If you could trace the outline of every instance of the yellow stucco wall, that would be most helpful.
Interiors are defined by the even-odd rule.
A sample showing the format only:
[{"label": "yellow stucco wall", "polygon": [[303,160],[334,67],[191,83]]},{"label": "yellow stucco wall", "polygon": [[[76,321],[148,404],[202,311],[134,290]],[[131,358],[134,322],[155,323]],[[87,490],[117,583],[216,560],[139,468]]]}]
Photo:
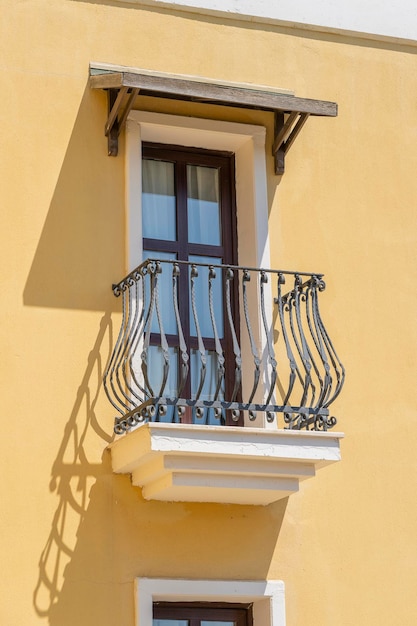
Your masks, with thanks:
[{"label": "yellow stucco wall", "polygon": [[[0,22],[0,82],[2,98],[1,201],[2,348],[1,369],[3,418],[1,535],[2,582],[0,612],[1,624],[68,626],[134,626],[133,581],[136,576],[257,579],[280,578],[286,582],[287,626],[415,625],[417,606],[415,419],[417,231],[415,218],[417,201],[417,49],[258,24],[108,3],[52,0],[2,1]],[[299,494],[267,507],[146,503],[127,477],[113,476],[106,447],[111,438],[113,413],[104,396],[100,381],[119,319],[118,306],[109,285],[123,276],[125,265],[123,136],[119,158],[107,158],[103,129],[106,112],[105,95],[88,88],[88,62],[95,61],[283,87],[305,97],[338,101],[338,119],[309,119],[287,158],[287,171],[281,179],[273,175],[272,157],[267,154],[272,266],[326,273],[327,288],[322,305],[331,335],[348,372],[347,384],[334,409],[344,433],[343,460],[302,485]],[[197,115],[267,125],[269,147],[272,141],[272,114],[199,106]],[[147,101],[148,109],[196,115],[192,104]]]}]

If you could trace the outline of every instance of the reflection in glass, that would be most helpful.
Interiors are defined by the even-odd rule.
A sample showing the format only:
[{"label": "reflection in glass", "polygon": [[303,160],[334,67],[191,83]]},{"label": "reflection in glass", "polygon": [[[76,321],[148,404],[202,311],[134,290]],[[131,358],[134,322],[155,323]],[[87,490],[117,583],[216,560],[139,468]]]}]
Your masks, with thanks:
[{"label": "reflection in glass", "polygon": [[218,170],[215,168],[192,165],[187,165],[187,188],[188,228],[188,238],[191,243],[196,243],[214,245],[221,245],[221,236],[219,194],[219,181]]},{"label": "reflection in glass", "polygon": [[[217,354],[213,351],[206,351],[206,374],[202,390],[199,398],[200,400],[213,401],[217,386]],[[198,350],[192,349],[190,356],[191,382],[191,396],[194,400],[200,384],[201,368],[201,358]],[[214,409],[205,409],[204,414],[201,418],[194,417],[195,423],[218,425],[220,424],[220,420],[214,416]],[[219,400],[224,400],[224,378],[216,399]],[[223,416],[224,418],[224,411],[222,411]]]},{"label": "reflection in glass", "polygon": [[[149,346],[147,363],[148,367],[148,378],[155,394],[159,395],[163,379],[163,375],[164,359],[162,349],[158,346]],[[176,397],[178,378],[177,349],[173,347],[168,347],[169,359],[169,371],[167,381],[163,391],[163,395],[170,398]]]},{"label": "reflection in glass", "polygon": [[[209,309],[209,267],[198,267],[198,278],[195,279],[195,299],[199,326],[203,337],[214,338],[214,332]],[[222,338],[224,333],[223,316],[222,273],[221,269],[216,268],[216,278],[212,281],[213,289],[213,301],[214,315],[218,337]],[[217,264],[222,262],[220,258],[190,255],[189,260],[198,263],[212,263]],[[193,337],[197,335],[195,322],[190,301],[190,333]]]},{"label": "reflection in glass", "polygon": [[[157,397],[160,393],[164,372],[163,368],[165,363],[162,350],[159,346],[150,346],[148,350],[147,369],[149,383]],[[169,356],[169,369],[168,376],[165,387],[163,391],[163,396],[169,398],[174,398],[177,396],[178,380],[178,352],[177,348],[171,347],[168,348]],[[174,407],[167,407],[166,415],[158,415],[158,421],[168,422],[177,421]]]},{"label": "reflection in glass", "polygon": [[142,159],[142,221],[143,237],[157,239],[173,241],[176,239],[176,206],[174,176],[174,164],[169,162],[150,160],[152,159]]},{"label": "reflection in glass", "polygon": [[[177,334],[177,325],[174,311],[173,298],[172,273],[173,267],[172,263],[161,263],[161,273],[157,275],[159,306],[161,317],[163,330],[165,334]],[[175,260],[176,256],[174,253],[170,253],[158,251],[158,252],[143,250],[143,258],[155,258],[159,260]],[[160,329],[155,304],[153,312],[151,332],[156,333],[160,333]],[[146,303],[150,305],[150,275],[145,275],[145,289]]]},{"label": "reflection in glass", "polygon": [[[155,619],[154,617],[153,622],[153,626],[189,626],[189,622],[188,620],[166,619]],[[213,622],[212,625],[213,626]]]}]

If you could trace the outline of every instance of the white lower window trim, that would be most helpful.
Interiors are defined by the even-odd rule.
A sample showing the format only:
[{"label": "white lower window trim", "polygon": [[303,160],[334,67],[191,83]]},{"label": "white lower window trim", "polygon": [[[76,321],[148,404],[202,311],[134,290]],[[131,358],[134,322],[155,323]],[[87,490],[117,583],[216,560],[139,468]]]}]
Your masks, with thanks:
[{"label": "white lower window trim", "polygon": [[284,582],[277,580],[266,581],[214,580],[156,579],[150,578],[137,578],[136,583],[136,596],[135,600],[136,612],[136,621],[135,626],[151,626],[153,603],[158,601],[175,602],[213,602],[253,603],[253,626],[285,626],[285,595]]}]

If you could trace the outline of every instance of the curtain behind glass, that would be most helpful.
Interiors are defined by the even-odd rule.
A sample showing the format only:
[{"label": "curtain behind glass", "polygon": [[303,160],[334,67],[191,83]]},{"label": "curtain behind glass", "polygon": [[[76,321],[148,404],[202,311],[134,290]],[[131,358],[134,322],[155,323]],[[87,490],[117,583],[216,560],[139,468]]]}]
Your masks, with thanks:
[{"label": "curtain behind glass", "polygon": [[187,194],[188,198],[187,202],[188,212],[188,238],[190,242],[213,245],[221,245],[221,236],[219,194],[219,182],[218,169],[216,168],[191,165],[187,165]]},{"label": "curtain behind glass", "polygon": [[174,164],[169,162],[159,161],[148,159],[143,159],[142,164],[142,219],[143,237],[148,238],[166,240],[172,241],[176,239],[176,206],[174,176]]}]

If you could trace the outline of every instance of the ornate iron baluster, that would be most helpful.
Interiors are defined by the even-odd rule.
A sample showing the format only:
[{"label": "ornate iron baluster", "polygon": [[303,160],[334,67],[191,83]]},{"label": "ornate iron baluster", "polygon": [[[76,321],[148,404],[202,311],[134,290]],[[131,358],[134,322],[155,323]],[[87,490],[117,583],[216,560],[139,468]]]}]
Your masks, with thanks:
[{"label": "ornate iron baluster", "polygon": [[297,291],[298,287],[297,282],[298,279],[296,274],[294,288],[288,295],[288,311],[291,333],[293,341],[296,347],[297,352],[303,365],[305,374],[302,375],[298,366],[297,367],[297,373],[302,389],[302,396],[299,402],[300,407],[297,413],[290,417],[284,415],[284,419],[286,422],[291,424],[290,428],[300,429],[303,428],[308,428],[309,421],[307,413],[304,409],[306,408],[307,397],[311,379],[310,376],[310,372],[305,362],[303,353],[296,332],[294,321],[294,312],[297,319]]},{"label": "ornate iron baluster", "polygon": [[332,379],[330,373],[330,368],[320,334],[316,332],[317,326],[317,321],[315,317],[313,299],[317,294],[313,295],[313,291],[317,290],[317,284],[319,280],[316,276],[313,276],[308,283],[306,294],[306,311],[308,327],[317,351],[322,362],[325,374],[323,379],[320,375],[319,378],[321,390],[315,406],[319,408],[323,406],[326,397],[332,384]]},{"label": "ornate iron baluster", "polygon": [[165,333],[163,328],[163,324],[160,309],[159,288],[158,281],[158,277],[162,272],[161,262],[156,262],[155,281],[155,301],[156,311],[161,340],[160,339],[160,343],[163,355],[164,362],[163,369],[163,377],[159,393],[159,397],[163,396],[163,394],[167,381],[169,373],[169,353],[168,344]]},{"label": "ornate iron baluster", "polygon": [[147,263],[147,272],[150,282],[150,305],[148,315],[145,323],[144,334],[144,341],[141,356],[142,363],[141,368],[143,373],[145,385],[149,397],[154,397],[155,394],[150,384],[148,373],[148,352],[150,343],[150,339],[152,327],[152,322],[155,305],[155,283],[156,269],[154,263]]},{"label": "ornate iron baluster", "polygon": [[285,314],[284,309],[287,305],[287,298],[282,295],[282,287],[285,283],[285,277],[281,272],[278,277],[278,293],[277,302],[281,328],[283,335],[288,359],[290,367],[290,375],[288,389],[283,401],[284,405],[288,404],[295,381],[297,376],[298,370],[296,361],[294,357],[288,335],[285,319]]},{"label": "ornate iron baluster", "polygon": [[206,375],[207,359],[206,352],[201,333],[195,299],[195,281],[198,276],[198,271],[196,265],[192,264],[190,273],[191,289],[191,300],[193,316],[197,333],[198,345],[198,349],[200,356],[200,382],[195,396],[195,400],[199,400],[204,384]]},{"label": "ornate iron baluster", "polygon": [[[251,279],[250,272],[244,268],[242,276],[242,286],[243,304],[246,326],[248,333],[254,365],[254,381],[251,393],[247,402],[251,404],[252,402],[259,384],[260,376],[260,367],[261,361],[256,346],[250,320],[247,298],[247,284]],[[249,411],[249,417],[252,421],[257,417],[255,411]]]},{"label": "ornate iron baluster", "polygon": [[[115,367],[115,374],[117,385],[121,393],[127,401],[132,409],[134,403],[131,396],[126,393],[125,388],[129,386],[123,375],[123,365],[125,356],[129,344],[131,328],[132,328],[132,303],[131,288],[134,282],[130,275],[126,280],[128,299],[127,311],[128,311],[126,323],[126,330],[122,348],[118,357]],[[123,383],[120,380],[120,371],[122,371]]]},{"label": "ornate iron baluster", "polygon": [[[127,330],[126,325],[126,294],[127,286],[124,282],[119,286],[115,287],[113,291],[115,296],[118,297],[122,294],[122,320],[120,330],[109,362],[104,374],[104,386],[105,392],[112,406],[122,415],[131,408],[119,396],[114,386],[113,380],[115,367],[126,335]],[[110,385],[115,401],[113,398],[108,385]]]},{"label": "ornate iron baluster", "polygon": [[[264,284],[268,284],[268,277],[265,271],[261,269],[260,276],[260,287],[261,309],[262,319],[266,338],[268,354],[268,362],[271,368],[270,383],[270,387],[265,404],[269,404],[275,389],[277,377],[277,363],[271,340],[270,331],[267,320],[265,306]],[[274,418],[273,414],[267,414],[267,418],[270,422]]]},{"label": "ornate iron baluster", "polygon": [[[297,376],[302,382],[302,377],[299,371],[297,363],[290,343],[285,316],[285,308],[290,316],[290,303],[291,293],[285,296],[282,295],[282,287],[285,283],[285,277],[283,273],[279,273],[278,278],[278,296],[277,300],[281,329],[283,334],[287,356],[290,367],[290,374],[287,392],[284,398],[283,403],[284,407],[290,405],[290,399]],[[292,413],[284,410],[284,421],[292,427],[292,426],[299,417],[294,418]]]},{"label": "ornate iron baluster", "polygon": [[185,385],[189,370],[189,357],[184,336],[179,312],[178,301],[178,282],[180,274],[180,267],[178,263],[173,263],[172,277],[173,285],[173,303],[179,338],[179,348],[181,355],[181,374],[177,392],[179,398],[181,395]]},{"label": "ornate iron baluster", "polygon": [[[225,368],[224,366],[225,360],[217,329],[214,310],[213,299],[213,282],[216,278],[216,272],[213,266],[209,266],[208,279],[209,301],[209,311],[213,330],[215,345],[217,365],[216,386],[213,400],[215,401],[218,399],[225,374]],[[219,417],[216,412],[214,416]]]},{"label": "ornate iron baluster", "polygon": [[[302,407],[306,406],[307,402],[309,388],[311,387],[312,393],[311,404],[314,404],[315,392],[315,387],[312,380],[311,373],[311,367],[310,356],[303,328],[300,309],[303,296],[303,286],[301,277],[298,275],[295,276],[294,295],[294,301],[296,318],[298,331],[301,343],[301,347],[296,341],[297,348],[306,373],[305,377],[303,397],[300,403]],[[294,333],[294,339],[296,340],[295,331]]]},{"label": "ornate iron baluster", "polygon": [[[140,316],[134,332],[132,343],[131,353],[129,359],[129,369],[130,375],[136,386],[144,395],[142,402],[145,401],[146,395],[146,390],[137,379],[135,370],[133,366],[133,360],[136,354],[141,341],[143,337],[144,328],[149,315],[149,309],[147,309],[145,282],[145,278],[147,271],[146,267],[141,266],[137,273],[136,294],[137,301],[139,304],[139,279],[141,282],[142,288],[141,301],[142,303]],[[145,311],[147,311],[146,317],[145,315]]]},{"label": "ornate iron baluster", "polygon": [[[295,295],[293,290],[287,297],[288,317],[290,325],[291,336],[293,341],[295,345],[298,356],[300,356],[300,347],[297,338],[295,334],[293,316],[294,318],[295,299]],[[298,403],[302,406],[305,393],[305,376],[303,376],[297,362],[297,375],[299,380],[302,387],[302,397]]]},{"label": "ornate iron baluster", "polygon": [[[141,277],[138,271],[132,277],[132,283],[129,287],[129,305],[130,309],[134,309],[134,314],[132,322],[129,325],[130,331],[128,340],[125,347],[122,367],[123,379],[125,382],[126,386],[134,398],[141,403],[143,402],[143,398],[136,393],[131,384],[131,379],[135,384],[135,378],[128,374],[126,370],[129,363],[130,363],[133,352],[133,346],[138,329],[139,308],[138,287],[138,281]],[[133,296],[133,286],[136,289]],[[135,302],[135,306],[133,308],[133,301]],[[141,316],[143,316],[143,310],[142,308]]]},{"label": "ornate iron baluster", "polygon": [[131,396],[128,395],[125,390],[125,382],[120,382],[120,369],[121,371],[124,356],[129,339],[131,324],[132,309],[131,305],[130,288],[132,284],[132,280],[129,276],[126,281],[126,288],[124,292],[124,298],[123,300],[125,312],[127,309],[127,314],[125,317],[125,331],[122,342],[119,347],[119,352],[114,367],[114,374],[118,390],[125,400],[127,401],[129,409],[134,406]]},{"label": "ornate iron baluster", "polygon": [[[328,408],[334,401],[341,391],[344,383],[345,375],[345,369],[338,356],[328,335],[320,314],[318,302],[317,291],[323,291],[325,288],[325,282],[320,279],[314,292],[315,296],[314,301],[314,306],[315,316],[317,320],[317,325],[335,371],[337,380],[336,387],[331,398],[327,397],[324,407]],[[332,426],[336,424],[336,419],[333,417],[328,420],[329,421],[328,425]]]}]

